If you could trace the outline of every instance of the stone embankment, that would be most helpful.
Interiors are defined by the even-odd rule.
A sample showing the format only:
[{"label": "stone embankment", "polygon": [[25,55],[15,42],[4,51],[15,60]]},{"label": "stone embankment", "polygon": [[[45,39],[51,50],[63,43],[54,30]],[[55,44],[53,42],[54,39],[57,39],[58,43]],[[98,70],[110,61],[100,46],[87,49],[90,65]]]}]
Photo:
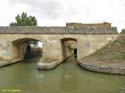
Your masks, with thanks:
[{"label": "stone embankment", "polygon": [[65,60],[69,59],[72,55],[66,58],[62,61],[56,60],[58,59],[54,59],[44,60],[45,61],[41,60],[43,62],[38,62],[37,67],[39,70],[50,70],[55,68],[62,63],[66,61]]},{"label": "stone embankment", "polygon": [[54,60],[50,62],[40,62],[37,64],[37,68],[43,70],[47,70],[55,68],[55,67],[61,63],[61,62],[58,61],[58,60]]},{"label": "stone embankment", "polygon": [[110,64],[96,63],[92,62],[94,63],[90,62],[92,63],[87,62],[89,63],[85,62],[81,62],[83,61],[79,62],[79,65],[85,69],[92,71],[99,72],[107,73],[116,74],[124,74],[125,76],[125,64],[124,63],[118,64]]},{"label": "stone embankment", "polygon": [[88,70],[99,72],[109,73],[118,74],[124,74],[125,76],[125,33],[124,35],[125,30],[123,30],[119,35],[117,39],[114,41],[108,44],[102,48],[91,55],[87,56],[89,57],[83,58],[80,62],[79,60],[79,65],[84,68]]},{"label": "stone embankment", "polygon": [[23,60],[21,59],[17,59],[12,61],[2,60],[0,62],[0,67],[3,67],[14,64],[19,62]]}]

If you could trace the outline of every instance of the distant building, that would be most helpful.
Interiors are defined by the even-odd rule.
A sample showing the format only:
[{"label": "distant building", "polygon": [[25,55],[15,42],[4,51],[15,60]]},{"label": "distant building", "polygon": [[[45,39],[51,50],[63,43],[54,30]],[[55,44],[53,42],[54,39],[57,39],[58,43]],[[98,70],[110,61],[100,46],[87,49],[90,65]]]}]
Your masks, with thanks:
[{"label": "distant building", "polygon": [[103,23],[99,23],[93,24],[89,24],[77,23],[66,23],[66,27],[67,26],[80,27],[91,27],[89,26],[94,27],[111,27],[111,23],[105,22]]}]

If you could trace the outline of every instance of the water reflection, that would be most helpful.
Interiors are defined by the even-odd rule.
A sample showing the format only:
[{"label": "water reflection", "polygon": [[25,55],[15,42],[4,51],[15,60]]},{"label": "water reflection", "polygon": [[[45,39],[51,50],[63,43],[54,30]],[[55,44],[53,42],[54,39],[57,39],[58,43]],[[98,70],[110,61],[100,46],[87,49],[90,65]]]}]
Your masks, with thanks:
[{"label": "water reflection", "polygon": [[[61,85],[60,87],[64,90],[68,90],[77,89],[77,88],[78,84],[77,86],[78,80],[77,82],[78,78],[78,75],[77,70],[70,69],[70,68],[74,68],[74,66],[76,65],[73,60],[75,59],[73,58],[69,61],[71,62],[67,61],[63,64],[62,71],[62,77],[61,82],[62,80]],[[74,64],[74,65],[68,65],[70,64]],[[70,67],[69,68],[69,66],[70,66]],[[76,69],[77,69],[77,68],[76,67]]]},{"label": "water reflection", "polygon": [[[21,89],[21,93],[125,93],[125,89],[124,91],[125,85],[125,76],[112,75],[106,74],[95,73],[84,70],[78,66],[77,65],[74,61],[74,59],[73,57],[71,58],[56,68],[52,70],[48,71],[38,71],[36,65],[39,60],[39,58],[30,59],[24,60],[28,62],[24,62],[20,63],[7,67],[3,68],[0,69],[0,89],[14,89],[16,88]],[[2,93],[1,90],[0,93]]]}]

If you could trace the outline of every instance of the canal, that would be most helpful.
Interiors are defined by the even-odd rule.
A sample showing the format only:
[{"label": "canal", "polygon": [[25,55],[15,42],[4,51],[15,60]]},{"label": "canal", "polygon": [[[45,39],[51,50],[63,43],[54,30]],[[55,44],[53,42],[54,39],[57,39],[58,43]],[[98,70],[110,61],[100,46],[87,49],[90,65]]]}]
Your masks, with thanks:
[{"label": "canal", "polygon": [[[125,76],[120,76],[116,75],[106,74],[91,72],[85,70],[80,67],[75,63],[75,59],[72,57],[65,62],[54,69],[53,70],[45,71],[41,71],[37,70],[37,65],[36,65],[39,60],[38,56],[37,58],[29,59],[26,60],[20,63],[15,64],[7,67],[1,68],[0,69],[0,93],[125,93]],[[14,90],[17,89],[21,91],[14,92],[10,92],[6,90]]]}]

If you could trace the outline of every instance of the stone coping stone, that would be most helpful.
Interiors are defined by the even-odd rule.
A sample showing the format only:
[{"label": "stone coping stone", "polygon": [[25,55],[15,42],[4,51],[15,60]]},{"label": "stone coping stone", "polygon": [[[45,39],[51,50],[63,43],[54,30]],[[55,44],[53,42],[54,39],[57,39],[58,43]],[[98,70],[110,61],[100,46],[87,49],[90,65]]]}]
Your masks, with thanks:
[{"label": "stone coping stone", "polygon": [[30,26],[13,26],[9,27],[5,26],[0,26],[0,34],[118,34],[117,29],[117,27],[46,27]]},{"label": "stone coping stone", "polygon": [[53,61],[48,63],[40,62],[37,64],[37,68],[41,70],[47,70],[55,68],[55,67],[61,63],[62,62],[60,62],[57,60]]},{"label": "stone coping stone", "polygon": [[5,66],[9,64],[9,62],[0,62],[0,67],[1,67]]},{"label": "stone coping stone", "polygon": [[21,59],[17,59],[15,60],[8,62],[10,61],[1,61],[0,63],[0,67],[2,67],[14,64],[15,63],[17,63],[23,60]]},{"label": "stone coping stone", "polygon": [[82,68],[92,71],[105,73],[118,74],[125,75],[125,65],[121,65],[111,64],[102,64],[90,63],[79,61],[79,63],[78,63]]}]

